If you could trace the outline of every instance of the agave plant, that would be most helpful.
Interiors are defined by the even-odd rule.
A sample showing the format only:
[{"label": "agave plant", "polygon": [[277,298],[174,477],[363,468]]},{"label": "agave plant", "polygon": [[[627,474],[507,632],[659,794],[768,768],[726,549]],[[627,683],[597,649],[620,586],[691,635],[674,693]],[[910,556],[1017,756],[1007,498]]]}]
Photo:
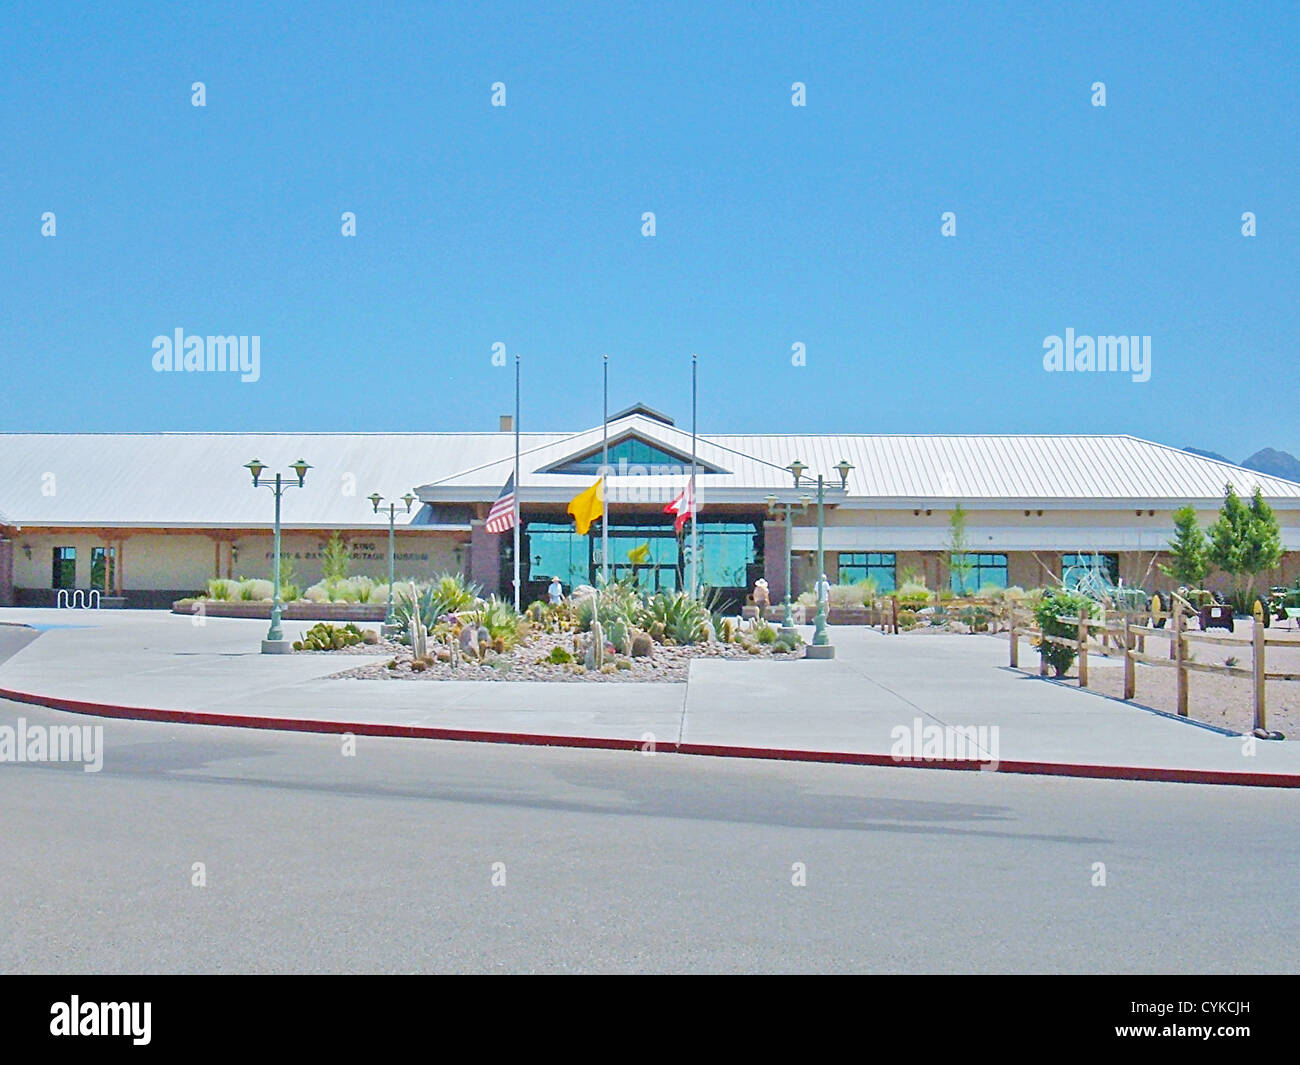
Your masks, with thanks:
[{"label": "agave plant", "polygon": [[591,594],[574,598],[575,624],[577,631],[590,631],[591,623],[597,616],[606,629],[610,623],[620,622],[631,627],[644,608],[640,591],[634,583],[629,581],[612,581],[594,590]]},{"label": "agave plant", "polygon": [[479,613],[478,624],[485,627],[494,642],[500,637],[507,649],[514,647],[518,640],[522,618],[514,609],[513,605],[495,594],[487,602]]},{"label": "agave plant", "polygon": [[422,588],[410,583],[393,585],[394,617],[402,633],[409,631],[411,619],[417,611],[426,628],[432,630],[442,616],[467,610],[475,604],[477,588],[467,582],[460,575],[444,574]]},{"label": "agave plant", "polygon": [[679,644],[692,644],[702,641],[706,636],[706,624],[710,618],[704,606],[683,592],[672,594],[660,592],[653,596],[646,604],[640,620],[648,628],[657,623],[662,626],[664,635]]}]

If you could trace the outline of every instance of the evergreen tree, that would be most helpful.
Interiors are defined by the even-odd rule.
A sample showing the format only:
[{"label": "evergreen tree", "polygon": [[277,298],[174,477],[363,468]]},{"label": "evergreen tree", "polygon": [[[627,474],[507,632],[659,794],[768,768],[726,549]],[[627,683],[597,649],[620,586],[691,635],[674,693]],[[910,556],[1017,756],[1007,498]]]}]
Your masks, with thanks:
[{"label": "evergreen tree", "polygon": [[1228,483],[1219,518],[1210,528],[1210,562],[1233,578],[1232,600],[1235,609],[1243,613],[1249,613],[1254,600],[1256,579],[1260,573],[1275,568],[1280,562],[1283,551],[1278,522],[1271,508],[1263,499],[1261,490],[1257,487],[1249,505],[1243,502],[1232,485]]},{"label": "evergreen tree", "polygon": [[1169,552],[1172,557],[1169,565],[1161,564],[1159,568],[1167,575],[1189,588],[1200,588],[1210,568],[1209,544],[1198,523],[1195,509],[1191,506],[1185,506],[1174,512],[1175,536],[1169,543]]},{"label": "evergreen tree", "polygon": [[350,562],[350,557],[348,545],[339,532],[335,531],[330,537],[321,555],[323,579],[331,582],[340,581],[346,578]]}]

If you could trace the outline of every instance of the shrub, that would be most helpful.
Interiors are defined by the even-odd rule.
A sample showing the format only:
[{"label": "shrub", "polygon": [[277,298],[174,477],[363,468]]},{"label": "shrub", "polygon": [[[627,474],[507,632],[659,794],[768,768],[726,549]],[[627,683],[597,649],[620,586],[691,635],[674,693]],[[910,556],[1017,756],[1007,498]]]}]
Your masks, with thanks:
[{"label": "shrub", "polygon": [[541,659],[541,663],[548,663],[552,665],[558,665],[569,664],[574,661],[573,656],[562,646],[556,645],[549,653]]},{"label": "shrub", "polygon": [[325,582],[319,582],[306,588],[303,594],[303,598],[310,602],[317,603],[325,603],[330,601],[329,594],[330,594]]},{"label": "shrub", "polygon": [[829,606],[838,609],[854,609],[859,608],[871,602],[877,593],[878,585],[873,579],[868,579],[852,584],[836,584],[831,586]]},{"label": "shrub", "polygon": [[928,604],[933,594],[922,581],[907,581],[899,585],[894,594],[898,599],[900,606],[905,606],[913,611]]},{"label": "shrub", "polygon": [[900,609],[898,613],[898,624],[901,629],[908,630],[916,628],[918,624],[918,615],[915,611]]},{"label": "shrub", "polygon": [[[1044,636],[1075,638],[1078,632],[1077,621],[1061,621],[1062,617],[1093,617],[1097,605],[1092,600],[1081,594],[1063,589],[1052,589],[1045,592],[1035,608],[1035,617]],[[1077,656],[1075,648],[1052,642],[1041,640],[1038,649],[1041,657],[1054,671],[1055,676],[1060,677],[1065,675]]]},{"label": "shrub", "polygon": [[217,601],[229,601],[236,598],[237,582],[227,579],[222,578],[207,580],[207,598]]},{"label": "shrub", "polygon": [[769,623],[765,621],[761,621],[755,629],[753,635],[757,643],[764,645],[774,644],[777,639],[777,633],[775,628]]},{"label": "shrub", "polygon": [[274,593],[274,586],[272,581],[259,579],[241,579],[236,586],[235,593],[240,601],[261,601],[272,600]]}]

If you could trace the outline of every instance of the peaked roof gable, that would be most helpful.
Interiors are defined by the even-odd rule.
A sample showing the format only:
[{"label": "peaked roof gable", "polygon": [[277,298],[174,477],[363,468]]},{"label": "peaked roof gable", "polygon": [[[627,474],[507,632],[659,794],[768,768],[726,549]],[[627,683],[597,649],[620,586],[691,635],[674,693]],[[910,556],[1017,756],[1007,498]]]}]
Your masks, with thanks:
[{"label": "peaked roof gable", "polygon": [[[609,464],[612,470],[638,469],[650,472],[676,473],[691,466],[691,455],[630,428],[608,439]],[[605,444],[603,439],[598,445],[552,462],[536,471],[540,473],[573,474],[594,474],[604,464]],[[697,445],[695,464],[700,474],[730,472],[700,458]],[[661,471],[659,467],[670,468]]]}]

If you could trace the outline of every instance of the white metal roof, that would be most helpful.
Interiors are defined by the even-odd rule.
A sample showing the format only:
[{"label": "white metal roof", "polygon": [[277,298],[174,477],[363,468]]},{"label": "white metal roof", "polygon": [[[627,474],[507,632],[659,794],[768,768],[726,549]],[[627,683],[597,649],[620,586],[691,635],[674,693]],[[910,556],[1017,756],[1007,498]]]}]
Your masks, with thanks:
[{"label": "white metal roof", "polygon": [[[839,483],[833,467],[844,458],[854,465],[847,487],[851,505],[863,502],[958,501],[978,505],[1030,502],[1067,504],[1097,502],[1172,504],[1220,502],[1228,481],[1243,495],[1250,495],[1258,484],[1270,502],[1300,501],[1300,484],[1127,435],[852,435],[746,436],[711,436],[717,445],[753,456],[762,463],[752,473],[767,478],[796,458]],[[772,484],[785,484],[783,472]]]},{"label": "white metal roof", "polygon": [[[274,518],[272,492],[254,488],[244,464],[255,457],[268,466],[264,478],[281,471],[293,479],[289,464],[301,457],[313,465],[303,489],[293,488],[284,494],[282,516],[285,527],[356,528],[387,526],[387,516],[375,515],[367,498],[373,491],[393,500],[438,474],[446,475],[507,453],[513,454],[513,434],[494,433],[364,434],[300,433],[159,433],[151,434],[0,434],[0,507],[8,524],[23,526],[135,526],[229,528],[270,526]],[[399,525],[420,522],[418,505],[409,516],[398,511]]]},{"label": "white metal roof", "polygon": [[[274,513],[269,492],[254,490],[243,464],[256,456],[274,473],[300,457],[313,464],[305,488],[286,493],[283,514],[285,527],[377,527],[385,524],[365,499],[373,490],[393,499],[412,488],[429,503],[486,502],[495,498],[513,468],[514,438],[511,433],[278,433],[0,434],[0,511],[4,524],[26,526],[266,527]],[[701,502],[754,501],[769,493],[794,496],[786,466],[797,458],[838,486],[834,465],[844,458],[854,465],[847,493],[831,493],[840,506],[889,509],[960,502],[973,509],[1006,506],[1069,507],[1218,505],[1227,481],[1245,496],[1258,484],[1274,507],[1300,510],[1300,484],[1129,436],[896,436],[804,435],[701,435],[697,457],[718,471],[700,475]],[[522,433],[521,496],[525,501],[568,500],[585,484],[579,475],[536,472],[601,445],[600,426],[575,433]],[[611,441],[629,432],[689,458],[690,432],[633,413],[610,424]],[[651,488],[670,498],[684,483],[683,476],[610,478],[610,497]],[[417,510],[401,524],[428,523]]]},{"label": "white metal roof", "polygon": [[[1106,506],[1218,504],[1229,481],[1245,496],[1257,486],[1277,506],[1300,506],[1300,484],[1130,436],[957,435],[945,436],[839,435],[708,435],[697,438],[697,459],[725,473],[701,472],[698,479],[701,503],[753,500],[758,493],[795,494],[787,467],[796,459],[808,465],[811,478],[822,472],[838,506],[907,507],[927,503],[942,505],[959,501],[968,506]],[[525,500],[569,498],[581,483],[574,475],[542,472],[566,458],[601,446],[600,426],[574,435],[539,443],[521,454],[521,494]],[[489,486],[502,484],[513,468],[513,453],[492,463],[421,486],[421,498],[449,500],[481,499]],[[611,442],[629,432],[689,457],[691,433],[635,414],[609,424]],[[611,500],[637,483],[655,485],[658,478],[610,475]],[[843,459],[853,465],[846,493],[841,494],[836,466]],[[676,486],[684,484],[684,474],[663,479]]]}]

